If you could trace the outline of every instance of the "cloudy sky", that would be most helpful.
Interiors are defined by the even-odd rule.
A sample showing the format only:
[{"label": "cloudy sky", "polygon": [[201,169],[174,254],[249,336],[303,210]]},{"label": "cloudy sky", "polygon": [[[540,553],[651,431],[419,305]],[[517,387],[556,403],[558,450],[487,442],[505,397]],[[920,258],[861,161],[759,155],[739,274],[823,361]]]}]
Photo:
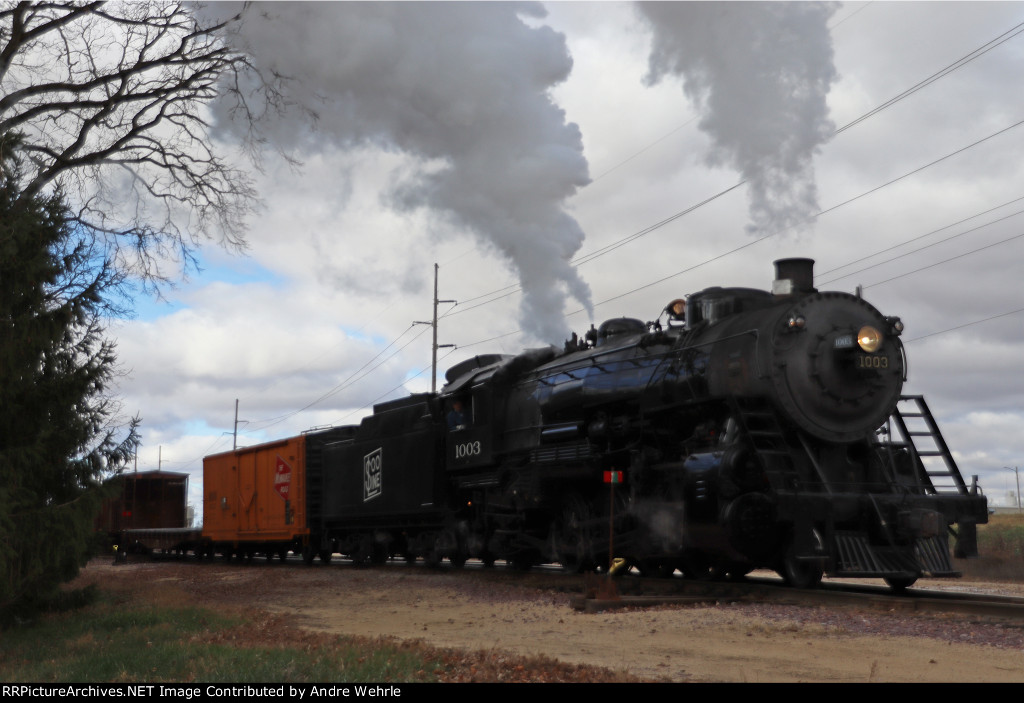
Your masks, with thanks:
[{"label": "cloudy sky", "polygon": [[[911,378],[905,391],[925,394],[967,479],[976,473],[991,501],[1008,504],[1016,466],[1024,468],[1024,382],[1020,371],[1024,318],[1024,88],[1024,3],[739,3],[574,3],[506,4],[261,3],[236,38],[260,66],[296,76],[292,95],[320,114],[314,131],[297,113],[269,130],[277,145],[303,160],[298,171],[271,154],[258,178],[265,209],[251,220],[246,257],[209,246],[202,249],[203,271],[166,293],[167,301],[138,300],[138,317],[112,326],[125,376],[120,385],[125,411],[143,417],[139,468],[190,472],[192,502],[201,505],[201,457],[231,448],[235,401],[239,401],[238,443],[250,445],[320,426],[357,423],[377,401],[430,389],[431,330],[416,322],[430,319],[434,263],[439,265],[441,305],[440,341],[439,386],[446,367],[477,353],[517,351],[561,339],[615,316],[654,319],[669,300],[716,284],[770,288],[774,258],[813,257],[819,289],[853,291],[858,284],[879,310],[903,318]],[[226,151],[236,143],[236,127],[215,112],[218,138]]]}]

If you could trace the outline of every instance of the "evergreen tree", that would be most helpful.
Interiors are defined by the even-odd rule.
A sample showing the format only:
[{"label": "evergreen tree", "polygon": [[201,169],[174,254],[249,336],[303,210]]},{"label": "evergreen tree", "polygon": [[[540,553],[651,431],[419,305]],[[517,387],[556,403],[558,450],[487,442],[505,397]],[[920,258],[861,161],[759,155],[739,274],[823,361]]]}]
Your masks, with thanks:
[{"label": "evergreen tree", "polygon": [[99,243],[74,227],[59,193],[47,196],[26,194],[19,189],[19,161],[14,155],[16,139],[0,134],[0,611],[49,596],[59,584],[74,577],[87,558],[102,491],[102,480],[125,465],[137,445],[137,417],[120,428],[113,425],[118,406],[107,393],[115,371],[114,345],[104,338],[101,323],[121,280]]}]

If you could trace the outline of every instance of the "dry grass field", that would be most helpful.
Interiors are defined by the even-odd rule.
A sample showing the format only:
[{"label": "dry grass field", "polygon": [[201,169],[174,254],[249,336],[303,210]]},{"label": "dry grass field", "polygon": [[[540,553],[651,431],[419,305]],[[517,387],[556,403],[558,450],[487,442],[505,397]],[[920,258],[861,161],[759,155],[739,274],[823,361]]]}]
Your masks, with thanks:
[{"label": "dry grass field", "polygon": [[978,532],[980,559],[959,560],[956,565],[963,570],[966,579],[1017,582],[1024,583],[1024,514],[1009,513],[990,515],[989,524],[978,526]]}]

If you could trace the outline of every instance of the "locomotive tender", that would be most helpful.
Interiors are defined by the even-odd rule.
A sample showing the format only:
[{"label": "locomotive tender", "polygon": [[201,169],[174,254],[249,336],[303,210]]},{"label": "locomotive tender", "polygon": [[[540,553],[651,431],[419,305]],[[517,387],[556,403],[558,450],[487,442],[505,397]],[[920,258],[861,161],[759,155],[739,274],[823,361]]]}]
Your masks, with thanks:
[{"label": "locomotive tender", "polygon": [[573,571],[606,567],[610,557],[622,557],[645,573],[740,577],[755,568],[776,569],[793,586],[813,587],[823,576],[882,578],[899,590],[923,576],[958,576],[949,557],[949,535],[955,536],[958,556],[976,556],[976,525],[987,521],[987,502],[975,483],[966,485],[922,397],[900,396],[907,370],[899,318],[885,316],[856,295],[814,290],[811,259],[777,260],[773,289],[710,288],[669,304],[664,325],[626,318],[609,320],[580,339],[518,355],[478,355],[449,369],[443,390],[379,404],[360,425],[308,432],[300,437],[209,457],[204,461],[207,550],[225,553],[282,555],[292,550],[327,561],[338,552],[358,562],[400,557],[461,565],[469,558],[508,561],[519,567],[556,562]]}]

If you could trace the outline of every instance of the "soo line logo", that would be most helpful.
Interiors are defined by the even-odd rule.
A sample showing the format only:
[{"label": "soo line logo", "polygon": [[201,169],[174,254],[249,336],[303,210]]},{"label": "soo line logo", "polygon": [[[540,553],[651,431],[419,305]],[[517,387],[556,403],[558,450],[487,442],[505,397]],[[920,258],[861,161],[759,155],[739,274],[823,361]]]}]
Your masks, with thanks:
[{"label": "soo line logo", "polygon": [[371,500],[381,494],[382,481],[382,449],[379,448],[364,456],[363,461],[363,476],[364,502]]}]

